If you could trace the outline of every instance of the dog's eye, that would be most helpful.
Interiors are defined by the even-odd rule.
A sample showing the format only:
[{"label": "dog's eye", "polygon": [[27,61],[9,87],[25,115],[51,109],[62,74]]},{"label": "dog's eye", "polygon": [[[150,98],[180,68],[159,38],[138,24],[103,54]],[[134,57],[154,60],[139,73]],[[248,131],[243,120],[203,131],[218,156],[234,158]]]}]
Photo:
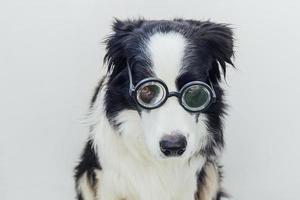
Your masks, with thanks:
[{"label": "dog's eye", "polygon": [[182,100],[184,105],[190,108],[199,108],[204,107],[209,103],[210,99],[210,94],[208,90],[204,87],[200,85],[192,85],[185,90],[182,96]]},{"label": "dog's eye", "polygon": [[166,93],[164,88],[161,84],[154,82],[149,82],[144,85],[143,85],[138,89],[137,96],[138,103],[145,107],[150,108],[154,107],[161,103],[164,99],[166,95]]},{"label": "dog's eye", "polygon": [[149,85],[147,86],[146,86],[141,89],[139,94],[140,98],[143,102],[148,104],[152,102],[151,101],[159,92],[159,88],[158,88],[154,85]]}]

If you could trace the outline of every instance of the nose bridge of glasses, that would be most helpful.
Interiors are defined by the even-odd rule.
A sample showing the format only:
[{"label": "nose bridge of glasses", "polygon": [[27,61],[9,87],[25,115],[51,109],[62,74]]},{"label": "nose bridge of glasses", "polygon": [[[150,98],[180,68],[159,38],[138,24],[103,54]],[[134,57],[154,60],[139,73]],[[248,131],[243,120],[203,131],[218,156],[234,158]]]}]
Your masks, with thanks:
[{"label": "nose bridge of glasses", "polygon": [[175,91],[171,91],[170,93],[169,91],[168,98],[171,97],[175,96],[175,97],[179,98],[180,97],[180,93]]}]

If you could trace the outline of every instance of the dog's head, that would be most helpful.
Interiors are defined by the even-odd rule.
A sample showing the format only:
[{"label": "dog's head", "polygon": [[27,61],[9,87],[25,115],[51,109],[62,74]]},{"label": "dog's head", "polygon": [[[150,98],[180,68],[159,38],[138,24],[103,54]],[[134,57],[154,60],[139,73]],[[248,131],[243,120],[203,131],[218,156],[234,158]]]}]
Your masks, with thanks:
[{"label": "dog's head", "polygon": [[[106,114],[111,124],[123,139],[128,148],[137,153],[143,152],[143,148],[156,158],[189,158],[200,154],[206,157],[213,156],[223,147],[222,118],[224,114],[225,106],[223,99],[223,91],[219,84],[222,70],[225,77],[227,63],[232,65],[231,57],[233,56],[233,39],[231,29],[224,24],[218,24],[207,21],[200,21],[176,19],[169,21],[128,20],[124,21],[116,20],[113,26],[113,34],[108,37],[106,41],[107,52],[105,59],[108,65],[108,78],[105,102]],[[215,96],[215,101],[209,105],[206,109],[199,112],[191,112],[183,106],[179,96],[171,96],[161,105],[154,109],[148,109],[138,104],[130,90],[130,76],[132,76],[132,86],[147,78],[158,78],[163,81],[169,92],[178,92],[186,85],[193,81],[200,81],[210,86]],[[146,87],[143,92],[144,97],[151,97],[151,91]]]}]

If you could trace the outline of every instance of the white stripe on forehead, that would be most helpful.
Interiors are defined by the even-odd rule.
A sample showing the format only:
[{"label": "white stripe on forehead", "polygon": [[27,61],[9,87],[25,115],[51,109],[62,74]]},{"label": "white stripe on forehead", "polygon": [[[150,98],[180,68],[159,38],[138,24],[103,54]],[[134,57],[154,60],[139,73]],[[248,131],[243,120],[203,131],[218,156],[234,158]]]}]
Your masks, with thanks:
[{"label": "white stripe on forehead", "polygon": [[181,68],[184,55],[185,48],[187,43],[185,38],[179,33],[173,32],[167,33],[156,33],[150,37],[147,45],[147,49],[151,59],[152,63],[153,70],[157,77],[163,80],[167,85],[170,91],[175,91],[176,87],[175,82]]}]

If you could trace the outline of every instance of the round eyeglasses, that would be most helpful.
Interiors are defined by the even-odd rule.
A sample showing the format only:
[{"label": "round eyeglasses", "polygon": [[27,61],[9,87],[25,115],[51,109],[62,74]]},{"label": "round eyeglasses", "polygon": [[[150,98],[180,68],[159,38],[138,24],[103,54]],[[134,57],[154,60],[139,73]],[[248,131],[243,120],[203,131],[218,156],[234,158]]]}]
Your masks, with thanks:
[{"label": "round eyeglasses", "polygon": [[147,78],[142,80],[138,82],[136,86],[133,85],[131,69],[128,64],[128,68],[129,78],[130,83],[129,92],[139,106],[146,109],[153,109],[157,108],[161,106],[166,102],[169,97],[174,96],[178,98],[179,102],[184,109],[190,112],[198,112],[206,110],[210,105],[216,101],[216,96],[215,92],[212,87],[201,81],[192,81],[186,84],[181,88],[179,92],[174,91],[169,93],[167,86],[162,80],[155,78]]}]

